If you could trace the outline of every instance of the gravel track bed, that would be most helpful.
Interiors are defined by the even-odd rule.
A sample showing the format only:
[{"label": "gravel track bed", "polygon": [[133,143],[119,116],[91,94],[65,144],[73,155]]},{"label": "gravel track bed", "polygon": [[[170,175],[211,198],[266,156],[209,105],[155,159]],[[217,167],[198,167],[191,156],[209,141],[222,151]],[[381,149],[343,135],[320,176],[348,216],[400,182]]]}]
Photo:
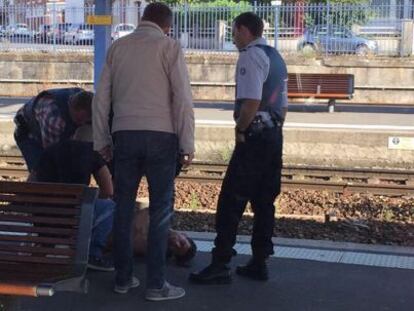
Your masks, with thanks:
[{"label": "gravel track bed", "polygon": [[[361,243],[410,246],[414,246],[414,197],[396,197],[361,194],[344,195],[323,191],[298,190],[294,191],[283,192],[276,202],[277,210],[276,215],[277,219],[273,235],[279,237],[341,241]],[[220,186],[216,184],[205,184],[186,182],[176,182],[175,220],[174,227],[180,230],[214,232],[214,217]],[[252,227],[252,213],[248,206],[239,227],[239,234],[251,235]],[[147,196],[147,184],[142,184],[139,190],[139,197]],[[325,214],[331,214],[331,221],[324,222]]]}]

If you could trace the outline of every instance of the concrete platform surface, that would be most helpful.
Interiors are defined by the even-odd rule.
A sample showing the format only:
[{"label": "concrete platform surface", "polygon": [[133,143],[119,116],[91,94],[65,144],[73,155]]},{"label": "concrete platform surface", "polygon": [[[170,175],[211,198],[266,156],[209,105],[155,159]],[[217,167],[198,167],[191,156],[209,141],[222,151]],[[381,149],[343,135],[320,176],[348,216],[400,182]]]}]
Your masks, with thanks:
[{"label": "concrete platform surface", "polygon": [[[190,284],[187,279],[189,272],[203,267],[209,263],[210,255],[205,252],[199,252],[190,269],[169,266],[168,277],[171,283],[183,286],[187,292],[186,296],[180,300],[164,302],[148,302],[144,300],[144,284],[125,295],[114,294],[112,290],[114,273],[91,272],[87,274],[91,284],[89,293],[85,295],[70,293],[59,293],[49,298],[20,298],[13,301],[8,311],[27,310],[72,310],[178,310],[182,311],[191,310],[233,310],[242,311],[246,310],[280,311],[284,310],[295,311],[347,311],[351,310],[360,311],[410,311],[414,310],[414,267],[410,269],[384,268],[374,264],[373,266],[326,262],[311,260],[296,259],[289,257],[281,258],[277,255],[269,259],[270,279],[267,283],[248,280],[235,275],[231,285],[214,285],[204,286]],[[278,240],[287,243],[298,251],[311,246],[314,250],[328,245],[337,250],[345,245],[344,243],[322,242],[310,242],[295,240],[286,241]],[[134,272],[141,280],[145,280],[144,261],[137,259]],[[365,251],[374,252],[379,251],[375,255],[381,256],[381,248],[374,249],[363,245],[353,245],[362,256],[367,255]],[[237,255],[232,263],[233,267],[248,260],[248,255]],[[204,242],[211,242],[211,235],[198,235],[199,239],[204,236],[205,240],[197,240],[198,247]],[[239,247],[247,248],[246,237],[238,240]],[[414,261],[413,249],[407,249],[407,254],[410,261]],[[404,258],[398,254],[402,249],[396,248],[397,253],[391,256]],[[345,253],[352,250],[348,244]],[[393,247],[385,247],[390,251]]]},{"label": "concrete platform surface", "polygon": [[[291,104],[289,108],[289,112],[287,120],[287,126],[294,126],[299,123],[320,124],[339,124],[366,125],[408,127],[407,129],[414,131],[414,107],[403,106],[397,107],[369,105],[371,106],[361,106],[344,103],[338,103],[335,113],[327,113],[327,104],[302,103],[304,104]],[[218,123],[225,124],[232,121],[232,113],[233,105],[230,103],[222,103],[198,102],[194,104],[195,109],[196,119],[200,124],[210,121],[214,121]],[[20,97],[0,97],[0,120],[9,120],[13,118],[16,111],[30,98]]]}]

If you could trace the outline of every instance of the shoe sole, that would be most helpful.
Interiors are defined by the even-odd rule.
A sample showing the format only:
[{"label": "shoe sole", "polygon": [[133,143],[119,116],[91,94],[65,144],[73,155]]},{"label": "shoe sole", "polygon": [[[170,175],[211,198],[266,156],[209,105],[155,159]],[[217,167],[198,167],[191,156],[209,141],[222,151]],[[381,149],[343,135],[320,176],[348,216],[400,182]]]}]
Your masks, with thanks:
[{"label": "shoe sole", "polygon": [[232,278],[230,277],[222,277],[214,278],[206,280],[202,280],[190,277],[190,281],[195,284],[208,285],[220,285],[231,284],[232,282]]},{"label": "shoe sole", "polygon": [[140,282],[136,282],[138,283],[132,284],[125,289],[118,289],[116,287],[112,290],[116,293],[121,294],[127,294],[130,289],[139,287],[140,286]]},{"label": "shoe sole", "polygon": [[268,281],[269,278],[267,277],[262,277],[250,275],[243,272],[241,272],[237,270],[236,269],[236,274],[243,277],[258,281]]},{"label": "shoe sole", "polygon": [[93,264],[88,264],[87,267],[89,269],[97,271],[110,272],[116,271],[114,267],[110,268],[106,268],[98,266],[92,265]]},{"label": "shoe sole", "polygon": [[153,301],[155,302],[160,301],[173,300],[181,298],[185,296],[185,291],[184,293],[178,296],[159,297],[145,297],[145,299],[149,301]]}]

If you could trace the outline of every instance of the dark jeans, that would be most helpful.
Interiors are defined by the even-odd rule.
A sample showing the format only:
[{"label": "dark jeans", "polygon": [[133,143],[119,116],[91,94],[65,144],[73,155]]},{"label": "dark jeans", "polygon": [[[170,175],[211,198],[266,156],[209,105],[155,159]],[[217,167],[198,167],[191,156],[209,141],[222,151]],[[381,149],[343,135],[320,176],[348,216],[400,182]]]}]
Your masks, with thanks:
[{"label": "dark jeans", "polygon": [[213,252],[213,261],[225,263],[229,262],[233,254],[233,247],[236,241],[237,228],[248,201],[250,201],[254,214],[252,239],[251,243],[253,255],[258,258],[266,258],[273,253],[273,245],[272,241],[275,209],[274,202],[280,191],[283,137],[281,127],[270,128],[255,136],[246,136],[246,143],[237,143],[231,159],[224,179],[219,197],[216,218],[216,229],[217,235]]},{"label": "dark jeans", "polygon": [[31,171],[35,168],[41,157],[44,150],[42,144],[38,141],[34,139],[30,138],[25,135],[26,136],[19,136],[15,134],[14,136],[16,143],[20,150],[25,160],[28,170]]},{"label": "dark jeans", "polygon": [[115,133],[114,159],[115,163],[115,198],[116,206],[114,220],[114,259],[116,271],[116,284],[125,285],[133,275],[133,253],[131,237],[132,223],[137,190],[141,178],[145,175],[149,186],[149,193],[150,203],[149,207],[150,221],[148,236],[147,263],[147,288],[161,288],[164,284],[165,278],[167,243],[173,209],[172,207],[178,143],[176,135],[168,133],[151,131],[120,131]]}]

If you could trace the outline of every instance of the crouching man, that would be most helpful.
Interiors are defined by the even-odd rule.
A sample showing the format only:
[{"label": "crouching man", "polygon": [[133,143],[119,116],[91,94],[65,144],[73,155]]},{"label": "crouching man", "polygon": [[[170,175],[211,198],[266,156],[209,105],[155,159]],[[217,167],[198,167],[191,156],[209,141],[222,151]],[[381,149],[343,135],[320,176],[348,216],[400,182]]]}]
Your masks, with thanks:
[{"label": "crouching man", "polygon": [[89,185],[92,174],[99,187],[99,197],[95,204],[93,229],[90,247],[88,268],[101,271],[114,271],[113,260],[104,256],[103,251],[107,243],[108,237],[112,230],[113,218],[113,214],[115,203],[110,199],[113,194],[113,188],[111,176],[105,162],[97,152],[93,151],[91,126],[85,126],[78,129],[71,140],[63,141],[46,148],[41,156],[39,161],[33,170],[30,175],[29,180],[33,181],[59,183],[80,184]]}]

